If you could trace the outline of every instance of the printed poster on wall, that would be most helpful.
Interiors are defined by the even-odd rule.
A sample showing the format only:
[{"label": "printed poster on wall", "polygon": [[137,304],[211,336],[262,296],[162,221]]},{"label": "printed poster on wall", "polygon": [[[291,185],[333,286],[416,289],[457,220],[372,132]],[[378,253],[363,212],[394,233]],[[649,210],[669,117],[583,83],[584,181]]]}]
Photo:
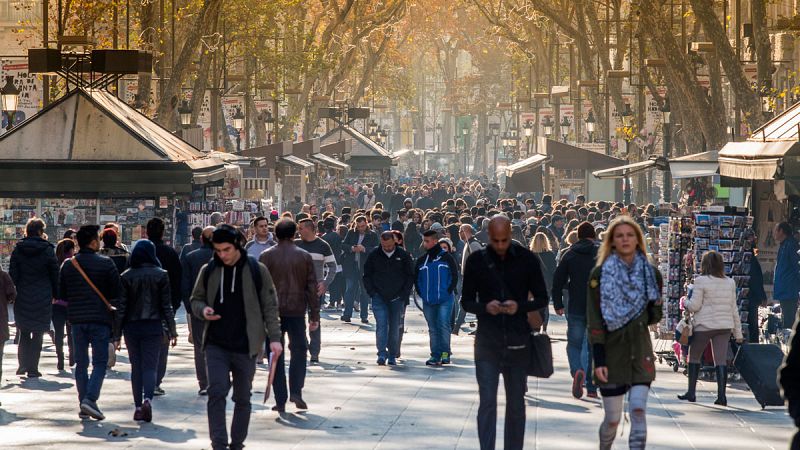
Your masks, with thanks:
[{"label": "printed poster on wall", "polygon": [[[13,124],[18,124],[37,113],[42,107],[42,81],[40,77],[34,74],[28,73],[28,66],[27,59],[4,59],[2,62],[2,85],[5,85],[5,76],[14,76],[14,84],[20,91],[17,110],[14,116]],[[8,123],[8,119],[7,114],[3,111],[2,130],[0,134],[4,133]]]}]

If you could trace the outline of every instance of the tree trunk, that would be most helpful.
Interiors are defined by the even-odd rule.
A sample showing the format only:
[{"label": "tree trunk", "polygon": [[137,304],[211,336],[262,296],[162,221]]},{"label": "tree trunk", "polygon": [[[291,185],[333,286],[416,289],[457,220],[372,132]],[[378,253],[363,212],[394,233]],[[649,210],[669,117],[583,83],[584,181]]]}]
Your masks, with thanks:
[{"label": "tree trunk", "polygon": [[[156,19],[156,9],[157,5],[155,1],[145,3],[141,7],[141,49],[152,53],[154,59],[158,57],[155,54],[155,44],[156,28],[157,24]],[[141,111],[148,111],[151,98],[151,87],[153,75],[151,71],[146,73],[139,73],[138,78],[137,95],[135,107]]]},{"label": "tree trunk", "polygon": [[177,96],[191,66],[197,48],[204,33],[214,28],[221,11],[222,0],[204,0],[203,4],[194,24],[187,35],[173,69],[172,75],[166,84],[157,107],[157,120],[163,126],[167,126],[174,116],[175,111],[172,107],[171,99]]},{"label": "tree trunk", "polygon": [[773,70],[771,47],[767,25],[766,1],[750,1],[753,30],[755,39],[755,49],[757,64],[758,87],[760,88],[771,85],[771,81]]},{"label": "tree trunk", "polygon": [[[718,57],[724,69],[730,83],[731,89],[736,97],[736,105],[740,105],[747,123],[754,130],[763,123],[763,118],[760,101],[757,93],[752,90],[744,74],[742,66],[726,35],[725,31],[717,17],[711,0],[691,0],[692,5],[695,15],[705,31],[706,36],[714,45]],[[724,134],[725,126],[723,121],[722,129]],[[751,3],[760,3],[756,1]]]}]

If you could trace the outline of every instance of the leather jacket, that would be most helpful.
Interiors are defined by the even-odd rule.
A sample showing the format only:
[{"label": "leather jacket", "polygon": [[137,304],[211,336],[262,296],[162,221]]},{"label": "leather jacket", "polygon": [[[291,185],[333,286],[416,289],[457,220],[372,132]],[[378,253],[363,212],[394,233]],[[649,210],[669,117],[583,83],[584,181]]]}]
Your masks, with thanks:
[{"label": "leather jacket", "polygon": [[128,269],[122,274],[121,279],[122,286],[120,300],[120,304],[116,313],[116,317],[119,326],[115,327],[118,339],[124,325],[129,322],[148,320],[161,320],[164,329],[168,331],[170,337],[177,337],[175,320],[171,302],[170,281],[166,271],[151,264],[146,264],[140,267]]},{"label": "leather jacket", "polygon": [[317,280],[311,255],[298,247],[291,241],[282,240],[275,246],[263,252],[260,257],[260,262],[266,266],[273,280],[277,293],[280,317],[305,317],[306,311],[309,311],[309,321],[318,323],[320,316],[320,304],[317,292]]}]

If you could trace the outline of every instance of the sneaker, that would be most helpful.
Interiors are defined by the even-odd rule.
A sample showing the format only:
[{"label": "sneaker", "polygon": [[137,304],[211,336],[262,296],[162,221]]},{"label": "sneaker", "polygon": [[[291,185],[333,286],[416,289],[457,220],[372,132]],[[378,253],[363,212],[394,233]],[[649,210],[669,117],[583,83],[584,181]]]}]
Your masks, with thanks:
[{"label": "sneaker", "polygon": [[27,372],[27,378],[38,378],[42,377],[42,374],[39,372],[37,371]]},{"label": "sneaker", "polygon": [[442,363],[440,359],[433,357],[430,358],[430,359],[426,361],[426,365],[429,366],[441,366]]},{"label": "sneaker", "polygon": [[141,407],[138,408],[136,408],[133,416],[133,420],[137,422],[140,421],[144,421]]},{"label": "sneaker", "polygon": [[369,324],[369,320],[367,319],[361,319],[361,323],[364,324]]},{"label": "sneaker", "polygon": [[310,359],[310,363],[313,364],[319,364],[319,357],[311,357]]},{"label": "sneaker", "polygon": [[584,394],[585,373],[583,369],[578,369],[575,373],[573,377],[572,390],[572,394],[576,399],[580,399]]},{"label": "sneaker", "polygon": [[340,319],[342,321],[347,323],[351,323],[351,318],[342,316]]},{"label": "sneaker", "polygon": [[590,398],[595,399],[599,398],[597,391],[587,391],[587,395],[586,393],[587,398]]},{"label": "sneaker", "polygon": [[396,366],[397,364],[397,362],[395,358],[394,357],[390,357],[388,360],[388,365],[392,366]]},{"label": "sneaker", "polygon": [[78,415],[81,420],[85,420],[90,418],[90,416],[82,411],[81,410],[78,414]]},{"label": "sneaker", "polygon": [[448,352],[443,352],[441,358],[441,364],[451,364],[450,355]]},{"label": "sneaker", "polygon": [[285,405],[277,405],[277,404],[270,409],[273,411],[275,411],[281,413],[285,412]]},{"label": "sneaker", "polygon": [[95,402],[88,399],[84,399],[80,406],[81,411],[86,414],[90,417],[99,420],[104,420],[105,416],[102,413],[97,406]]},{"label": "sneaker", "polygon": [[198,391],[198,395],[201,396],[206,396],[208,393],[207,389],[203,388]]},{"label": "sneaker", "polygon": [[151,422],[152,420],[152,408],[151,403],[149,399],[145,399],[142,405],[142,416],[144,421],[147,422]]},{"label": "sneaker", "polygon": [[155,396],[161,396],[165,395],[165,391],[159,386],[158,386],[154,388],[154,392],[153,392]]},{"label": "sneaker", "polygon": [[377,365],[382,366],[384,366],[386,363],[386,358],[382,357],[384,356],[379,356],[377,359]]}]

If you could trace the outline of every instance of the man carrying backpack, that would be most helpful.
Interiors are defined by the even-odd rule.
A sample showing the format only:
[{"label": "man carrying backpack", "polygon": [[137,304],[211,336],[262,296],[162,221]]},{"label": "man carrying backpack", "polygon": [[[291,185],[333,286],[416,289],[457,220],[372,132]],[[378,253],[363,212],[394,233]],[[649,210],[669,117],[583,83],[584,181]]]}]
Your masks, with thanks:
[{"label": "man carrying backpack", "polygon": [[[208,395],[207,410],[211,443],[214,450],[229,449],[241,449],[248,432],[251,409],[250,399],[256,364],[256,357],[266,338],[270,337],[270,350],[277,358],[282,352],[276,292],[271,276],[265,267],[253,258],[249,257],[243,247],[245,238],[238,229],[226,224],[221,224],[215,230],[212,236],[215,257],[201,269],[191,297],[192,314],[205,321],[202,337],[202,344],[205,354],[208,379]],[[234,407],[229,444],[226,423],[226,398],[232,385]]]},{"label": "man carrying backpack", "polygon": [[436,366],[450,363],[450,352],[451,315],[453,307],[454,294],[458,280],[458,266],[453,256],[439,245],[438,232],[432,229],[423,233],[423,244],[427,251],[417,261],[415,267],[415,285],[417,292],[423,300],[423,311],[429,329],[431,356],[425,365]]}]

